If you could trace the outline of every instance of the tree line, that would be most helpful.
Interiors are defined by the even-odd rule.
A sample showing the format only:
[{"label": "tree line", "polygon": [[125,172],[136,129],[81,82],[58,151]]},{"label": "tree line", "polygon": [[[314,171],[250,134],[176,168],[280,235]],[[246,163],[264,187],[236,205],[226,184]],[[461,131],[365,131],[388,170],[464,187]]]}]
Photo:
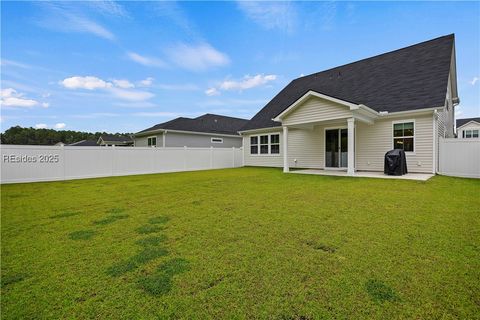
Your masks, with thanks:
[{"label": "tree line", "polygon": [[[53,145],[59,142],[69,144],[83,140],[97,140],[101,135],[109,133],[103,132],[97,132],[93,133],[68,130],[40,129],[29,127],[27,128],[18,126],[14,126],[6,130],[4,133],[0,133],[1,144],[33,145]],[[122,133],[115,133],[115,135],[119,135]]]}]

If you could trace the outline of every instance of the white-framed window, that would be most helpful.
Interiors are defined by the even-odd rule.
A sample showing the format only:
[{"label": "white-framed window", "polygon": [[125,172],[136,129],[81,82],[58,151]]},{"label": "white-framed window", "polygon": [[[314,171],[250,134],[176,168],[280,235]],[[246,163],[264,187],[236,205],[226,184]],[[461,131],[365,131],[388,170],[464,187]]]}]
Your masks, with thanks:
[{"label": "white-framed window", "polygon": [[263,134],[252,136],[250,136],[250,154],[255,155],[280,155],[280,133],[274,133],[272,134]]},{"label": "white-framed window", "polygon": [[157,145],[157,137],[155,136],[151,136],[153,137],[148,137],[147,140],[147,145],[150,147],[156,147]]},{"label": "white-framed window", "polygon": [[406,152],[415,152],[415,122],[412,120],[406,120],[400,121],[393,122],[393,149],[402,149]]},{"label": "white-framed window", "polygon": [[219,143],[219,144],[223,143],[223,138],[213,137],[211,139],[211,143]]},{"label": "white-framed window", "polygon": [[480,130],[476,129],[469,129],[467,130],[463,130],[463,138],[479,138],[479,132]]}]

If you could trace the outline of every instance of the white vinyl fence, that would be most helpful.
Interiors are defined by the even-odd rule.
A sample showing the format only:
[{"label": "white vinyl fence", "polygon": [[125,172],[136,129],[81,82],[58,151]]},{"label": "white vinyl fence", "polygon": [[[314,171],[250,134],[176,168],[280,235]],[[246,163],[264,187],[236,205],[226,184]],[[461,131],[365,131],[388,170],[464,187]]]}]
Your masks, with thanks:
[{"label": "white vinyl fence", "polygon": [[439,173],[445,175],[463,177],[480,178],[480,139],[440,139],[439,144]]},{"label": "white vinyl fence", "polygon": [[117,176],[156,173],[200,170],[242,167],[243,163],[243,148],[182,148],[112,147],[40,146],[8,145],[0,145],[1,162],[1,183],[32,182],[76,179],[98,177]]}]

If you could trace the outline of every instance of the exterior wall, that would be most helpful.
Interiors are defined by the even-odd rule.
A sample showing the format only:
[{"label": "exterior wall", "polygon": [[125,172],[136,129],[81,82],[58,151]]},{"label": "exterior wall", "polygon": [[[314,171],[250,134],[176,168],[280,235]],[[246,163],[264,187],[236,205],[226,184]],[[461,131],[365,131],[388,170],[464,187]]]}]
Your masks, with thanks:
[{"label": "exterior wall", "polygon": [[134,139],[135,143],[134,146],[137,147],[148,147],[148,143],[147,139],[154,136],[157,137],[157,147],[163,147],[163,134],[161,133],[157,133],[159,134],[154,134],[137,137],[139,136],[135,136]]},{"label": "exterior wall", "polygon": [[[469,130],[473,129],[480,130],[480,124],[473,122],[474,123],[470,123],[464,126],[459,129],[457,134],[459,139],[463,139],[463,131],[465,130]],[[471,138],[467,139],[470,140]]]},{"label": "exterior wall", "polygon": [[[251,135],[247,135],[243,137],[244,154],[244,166],[252,166],[275,167],[283,167],[283,137],[282,128],[272,128],[272,130],[261,132],[265,134],[277,133],[280,134],[280,153],[277,155],[250,155],[250,137]],[[256,134],[251,134],[253,135],[257,135],[262,133]]]},{"label": "exterior wall", "polygon": [[[242,147],[242,137],[231,137],[211,135],[195,134],[172,132],[167,131],[166,136],[166,147],[181,147],[185,146],[190,147],[208,147],[221,148]],[[211,143],[211,138],[222,138],[224,143]]]},{"label": "exterior wall", "polygon": [[[407,153],[407,164],[409,172],[420,172],[431,173],[433,169],[433,133],[433,113],[415,117],[410,116],[399,118],[378,119],[372,126],[356,121],[356,129],[355,154],[356,170],[375,171],[383,171],[385,153],[393,148],[393,121],[414,120],[415,124],[415,153]],[[325,128],[341,128],[346,127],[346,123],[318,125],[310,129],[303,129],[289,128],[288,137],[288,162],[290,168],[314,168],[323,169],[325,165]],[[244,162],[246,166],[283,167],[283,136],[281,128],[276,128],[264,133],[280,133],[280,155],[250,155],[250,135],[244,136]]]},{"label": "exterior wall", "polygon": [[352,113],[348,107],[323,99],[315,97],[311,97],[302,104],[288,114],[283,119],[282,124],[287,125],[329,120],[352,117]]},{"label": "exterior wall", "polygon": [[428,114],[415,117],[409,116],[402,118],[392,118],[377,120],[373,125],[369,125],[357,122],[356,129],[356,170],[377,171],[383,171],[384,163],[384,154],[393,148],[393,121],[410,120],[415,120],[414,133],[415,137],[414,148],[414,153],[406,153],[408,172],[426,172],[431,173],[433,169],[433,133],[433,114]]}]

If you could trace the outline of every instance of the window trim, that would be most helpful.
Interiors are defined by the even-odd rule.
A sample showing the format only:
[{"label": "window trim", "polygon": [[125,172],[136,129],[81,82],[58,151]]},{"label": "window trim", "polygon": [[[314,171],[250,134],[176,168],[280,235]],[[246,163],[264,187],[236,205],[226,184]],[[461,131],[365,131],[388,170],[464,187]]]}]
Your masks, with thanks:
[{"label": "window trim", "polygon": [[[392,121],[391,130],[391,149],[394,149],[394,139],[397,138],[401,138],[399,137],[394,137],[394,126],[395,124],[412,122],[413,124],[413,151],[405,151],[406,154],[411,155],[416,155],[416,149],[417,151],[416,144],[416,134],[417,136],[416,128],[416,124],[415,119],[407,119],[403,120],[396,120]],[[408,137],[412,137],[410,136],[402,136],[402,138]]]},{"label": "window trim", "polygon": [[[223,144],[224,142],[223,138],[217,137],[211,137],[211,143],[216,144]],[[221,140],[219,141],[213,141],[215,140]]]},{"label": "window trim", "polygon": [[[156,136],[147,136],[147,147],[157,147],[157,143],[158,137]],[[153,138],[154,138],[155,138],[155,145],[151,144],[151,145],[148,144],[148,140]]]},{"label": "window trim", "polygon": [[[249,145],[249,156],[258,157],[266,157],[264,156],[273,157],[277,157],[281,156],[282,149],[281,144],[281,136],[282,136],[280,132],[267,132],[269,133],[265,133],[253,134],[248,136],[249,140],[248,139]],[[273,135],[278,135],[279,137],[279,153],[271,153],[271,136]],[[260,141],[260,136],[266,136],[264,135],[268,136],[268,153],[260,153],[262,143],[261,145]],[[251,153],[251,137],[257,137],[258,144],[257,142],[256,146],[258,147],[258,153]],[[273,145],[277,145],[276,143]]]},{"label": "window trim", "polygon": [[[463,129],[462,132],[462,138],[465,139],[476,139],[480,138],[480,129]],[[477,133],[477,137],[474,137],[474,132],[476,131]],[[471,133],[470,134],[470,137],[467,137],[467,132]]]}]

